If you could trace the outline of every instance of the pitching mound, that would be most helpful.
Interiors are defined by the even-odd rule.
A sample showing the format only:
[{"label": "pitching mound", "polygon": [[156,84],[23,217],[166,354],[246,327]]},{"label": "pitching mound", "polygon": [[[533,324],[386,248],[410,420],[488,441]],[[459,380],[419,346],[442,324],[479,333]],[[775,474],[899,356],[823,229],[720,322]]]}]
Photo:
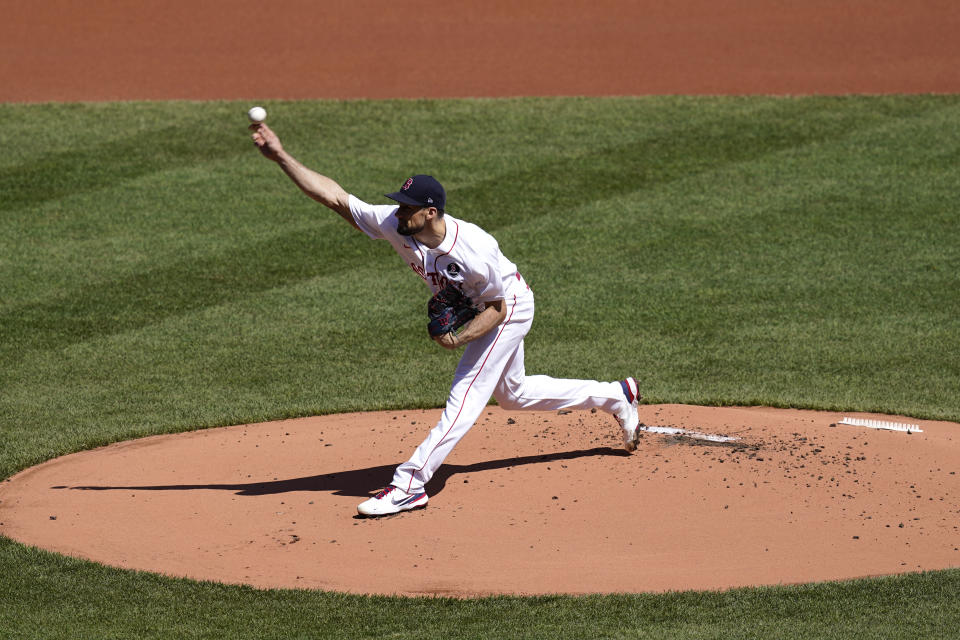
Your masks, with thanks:
[{"label": "pitching mound", "polygon": [[661,433],[646,433],[636,454],[622,452],[615,422],[605,414],[507,412],[491,406],[430,483],[428,508],[378,520],[356,518],[356,505],[391,478],[394,466],[406,458],[439,417],[440,410],[337,415],[232,427],[130,441],[57,459],[27,470],[0,484],[0,534],[43,548],[120,567],[260,587],[312,588],[360,593],[453,595],[639,592],[793,583],[946,568],[959,565],[957,518],[960,489],[960,424],[848,413],[846,417],[916,424],[907,432],[839,424],[843,414],[757,408],[715,408],[663,405],[641,407],[641,420]]}]

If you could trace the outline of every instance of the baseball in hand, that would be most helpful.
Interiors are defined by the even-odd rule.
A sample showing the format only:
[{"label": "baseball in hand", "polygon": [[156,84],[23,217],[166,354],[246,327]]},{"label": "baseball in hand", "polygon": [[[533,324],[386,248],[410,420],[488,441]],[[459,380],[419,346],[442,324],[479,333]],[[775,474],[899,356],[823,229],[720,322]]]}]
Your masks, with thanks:
[{"label": "baseball in hand", "polygon": [[267,115],[266,111],[263,107],[257,106],[253,106],[248,112],[248,116],[249,120],[253,123],[259,123],[264,121]]}]

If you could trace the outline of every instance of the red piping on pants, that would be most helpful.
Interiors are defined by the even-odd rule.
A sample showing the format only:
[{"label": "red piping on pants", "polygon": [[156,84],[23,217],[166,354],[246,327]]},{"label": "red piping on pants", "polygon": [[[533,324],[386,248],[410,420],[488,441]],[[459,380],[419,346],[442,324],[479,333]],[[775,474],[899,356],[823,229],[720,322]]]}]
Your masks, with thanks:
[{"label": "red piping on pants", "polygon": [[[516,296],[514,296],[514,300],[510,315],[502,325],[500,330],[496,338],[490,348],[480,368],[470,383],[461,401],[461,405],[457,415],[446,432],[427,456],[423,464],[415,472],[421,472],[438,446],[447,436],[456,424],[466,402],[467,397],[473,384],[482,371],[485,365],[501,336],[506,326],[510,321],[516,306]],[[412,473],[406,492],[409,493],[412,485],[413,477]]]}]

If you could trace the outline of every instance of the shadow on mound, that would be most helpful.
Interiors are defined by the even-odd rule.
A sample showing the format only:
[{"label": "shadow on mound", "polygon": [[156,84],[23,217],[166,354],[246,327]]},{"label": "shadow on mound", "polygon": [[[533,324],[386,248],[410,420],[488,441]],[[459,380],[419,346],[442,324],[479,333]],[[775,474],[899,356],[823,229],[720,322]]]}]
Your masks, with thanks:
[{"label": "shadow on mound", "polygon": [[[137,486],[56,486],[51,488],[91,491],[130,490],[149,491],[175,491],[214,490],[233,491],[242,496],[258,496],[303,491],[328,491],[341,496],[366,497],[389,481],[397,465],[382,465],[374,467],[334,472],[313,476],[263,482],[228,484],[192,484]],[[526,465],[547,463],[593,456],[611,456],[622,457],[631,455],[625,451],[608,447],[597,447],[589,449],[521,457],[516,457],[464,465],[447,464],[440,467],[426,487],[429,494],[434,497],[441,492],[450,478],[458,474],[482,472]]]}]

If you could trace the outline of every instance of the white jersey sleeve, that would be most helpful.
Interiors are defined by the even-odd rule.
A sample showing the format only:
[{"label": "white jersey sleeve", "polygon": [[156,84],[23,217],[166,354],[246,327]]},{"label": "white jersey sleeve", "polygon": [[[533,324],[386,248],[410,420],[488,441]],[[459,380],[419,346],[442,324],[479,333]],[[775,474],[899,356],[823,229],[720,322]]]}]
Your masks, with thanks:
[{"label": "white jersey sleeve", "polygon": [[365,202],[351,194],[348,200],[351,214],[358,227],[368,236],[373,239],[386,239],[382,227],[391,217],[397,209],[398,205],[373,205]]}]

